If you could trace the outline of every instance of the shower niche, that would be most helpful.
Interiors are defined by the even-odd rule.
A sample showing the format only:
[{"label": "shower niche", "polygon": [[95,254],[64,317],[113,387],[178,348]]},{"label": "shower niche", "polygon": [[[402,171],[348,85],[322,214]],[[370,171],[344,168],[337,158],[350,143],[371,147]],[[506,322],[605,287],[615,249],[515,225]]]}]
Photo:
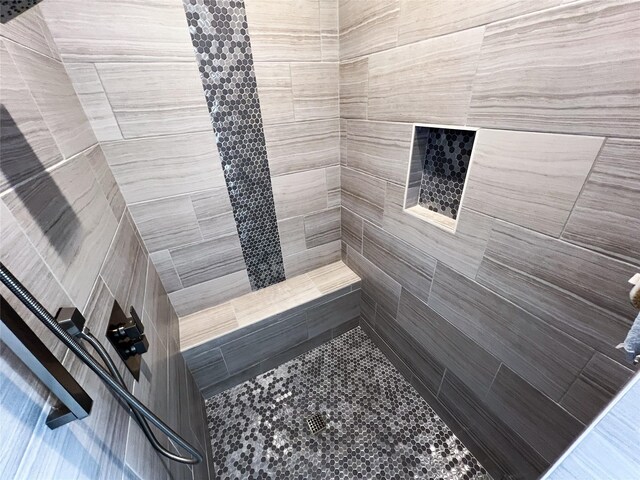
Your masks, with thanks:
[{"label": "shower niche", "polygon": [[414,124],[412,145],[404,207],[407,212],[447,230],[455,232],[458,216],[464,195],[464,190],[472,158],[472,152],[476,134],[475,129]]}]

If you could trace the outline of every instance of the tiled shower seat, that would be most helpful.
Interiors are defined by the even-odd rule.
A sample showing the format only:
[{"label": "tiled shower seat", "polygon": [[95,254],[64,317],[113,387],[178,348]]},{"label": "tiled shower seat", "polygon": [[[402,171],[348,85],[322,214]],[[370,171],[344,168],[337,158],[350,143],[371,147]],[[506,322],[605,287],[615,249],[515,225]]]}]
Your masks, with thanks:
[{"label": "tiled shower seat", "polygon": [[180,319],[181,351],[201,391],[207,397],[273,368],[329,340],[338,334],[357,326],[360,313],[360,278],[343,263],[339,261],[269,287],[249,293],[214,307]]}]

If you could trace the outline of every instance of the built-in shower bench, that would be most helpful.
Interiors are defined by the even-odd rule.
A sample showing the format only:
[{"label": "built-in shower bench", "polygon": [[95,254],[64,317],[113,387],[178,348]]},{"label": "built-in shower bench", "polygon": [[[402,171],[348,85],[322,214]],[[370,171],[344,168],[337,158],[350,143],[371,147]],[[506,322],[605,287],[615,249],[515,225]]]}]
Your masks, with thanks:
[{"label": "built-in shower bench", "polygon": [[360,315],[360,278],[343,263],[339,261],[266,288],[249,293],[214,307],[180,319],[181,350],[198,386],[205,396],[210,396],[275,367],[307,351],[356,326]]}]

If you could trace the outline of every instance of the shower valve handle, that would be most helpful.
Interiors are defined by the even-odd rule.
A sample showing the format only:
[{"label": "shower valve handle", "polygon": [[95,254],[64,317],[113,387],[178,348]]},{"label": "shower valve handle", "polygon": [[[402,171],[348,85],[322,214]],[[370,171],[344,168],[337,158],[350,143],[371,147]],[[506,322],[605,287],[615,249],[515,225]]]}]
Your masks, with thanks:
[{"label": "shower valve handle", "polygon": [[130,339],[131,341],[135,341],[143,337],[144,331],[144,327],[141,321],[133,307],[130,308],[131,317],[127,319],[127,322],[119,325],[111,332],[115,338],[124,339]]},{"label": "shower valve handle", "polygon": [[132,356],[142,354],[148,351],[149,345],[148,340],[144,334],[137,339],[131,342],[127,347],[124,352],[126,356]]}]

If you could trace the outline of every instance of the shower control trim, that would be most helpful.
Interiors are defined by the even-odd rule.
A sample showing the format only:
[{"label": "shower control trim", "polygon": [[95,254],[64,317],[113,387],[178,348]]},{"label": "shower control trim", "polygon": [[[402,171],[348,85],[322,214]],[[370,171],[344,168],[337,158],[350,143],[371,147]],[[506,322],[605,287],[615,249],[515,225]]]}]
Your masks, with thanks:
[{"label": "shower control trim", "polygon": [[148,339],[144,333],[144,326],[139,316],[132,306],[130,310],[131,317],[128,318],[116,300],[114,303],[106,333],[108,339],[116,351],[136,380],[139,380],[141,360],[141,355],[148,351],[149,345]]}]

